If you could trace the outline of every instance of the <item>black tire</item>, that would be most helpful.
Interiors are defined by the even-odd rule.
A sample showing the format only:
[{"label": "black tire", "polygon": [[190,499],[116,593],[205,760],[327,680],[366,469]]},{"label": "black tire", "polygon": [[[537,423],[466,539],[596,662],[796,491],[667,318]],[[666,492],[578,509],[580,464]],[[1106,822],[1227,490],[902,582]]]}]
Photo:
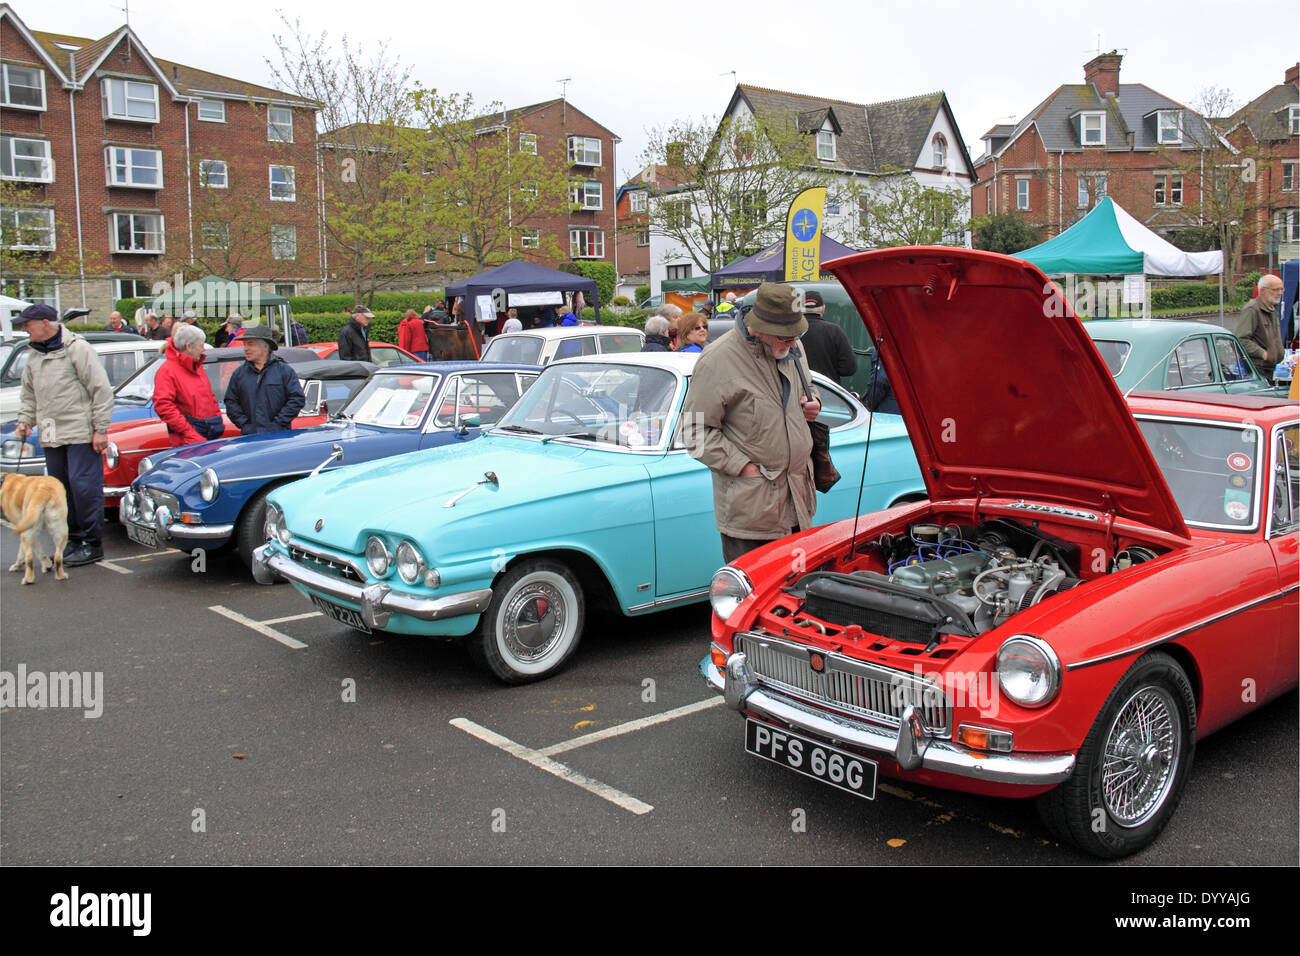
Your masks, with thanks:
[{"label": "black tire", "polygon": [[511,568],[493,585],[493,598],[482,619],[478,633],[471,637],[469,647],[472,657],[505,684],[518,685],[547,678],[559,670],[578,646],[584,624],[585,602],[581,585],[567,566],[555,560],[529,559]]},{"label": "black tire", "polygon": [[[267,541],[264,529],[267,497],[274,488],[268,487],[261,490],[250,499],[241,513],[237,521],[234,540],[236,551],[246,567],[251,568],[253,550]],[[277,578],[276,583],[280,583],[284,579]]]},{"label": "black tire", "polygon": [[1193,762],[1196,733],[1196,706],[1192,687],[1182,667],[1167,653],[1151,652],[1134,663],[1112,691],[1080,749],[1073,774],[1066,782],[1039,798],[1039,812],[1050,830],[1058,837],[1097,857],[1110,858],[1126,857],[1153,842],[1175,813]]}]

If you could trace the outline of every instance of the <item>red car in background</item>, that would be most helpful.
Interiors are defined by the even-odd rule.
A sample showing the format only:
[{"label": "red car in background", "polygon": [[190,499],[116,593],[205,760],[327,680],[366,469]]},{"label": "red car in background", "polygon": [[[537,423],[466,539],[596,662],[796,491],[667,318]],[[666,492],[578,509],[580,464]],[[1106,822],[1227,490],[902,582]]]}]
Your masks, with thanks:
[{"label": "red car in background", "polygon": [[[373,363],[379,367],[387,367],[393,365],[421,362],[415,355],[395,345],[382,342],[370,342],[370,350]],[[325,342],[321,343],[309,343],[305,348],[312,350],[322,359],[337,359],[338,346],[336,342]]]},{"label": "red car in background", "polygon": [[[308,348],[282,348],[275,353],[293,366],[304,389],[306,404],[291,425],[294,430],[325,423],[329,406],[340,409],[376,367],[370,363],[324,361]],[[171,447],[166,426],[157,416],[127,420],[111,425],[108,433],[109,443],[104,455],[104,491],[106,507],[115,507],[138,473],[139,462],[153,452]],[[204,366],[218,404],[222,406],[225,429],[222,437],[237,437],[241,433],[224,414],[224,396],[231,375],[245,360],[243,348],[223,348],[204,351]],[[118,388],[116,398],[119,404],[152,402],[154,378],[161,364],[160,360],[151,363]]]},{"label": "red car in background", "polygon": [[1088,334],[1038,270],[1021,260],[967,249],[903,248],[856,255],[831,263],[877,343],[926,481],[928,501],[817,528],[771,543],[719,570],[711,582],[712,646],[701,672],[744,719],[744,751],[860,797],[873,798],[878,774],[919,784],[997,796],[1038,797],[1041,816],[1053,834],[1098,857],[1123,857],[1151,843],[1171,818],[1185,787],[1198,740],[1297,686],[1300,496],[1295,439],[1300,409],[1287,399],[1238,395],[1138,393],[1126,403]]}]

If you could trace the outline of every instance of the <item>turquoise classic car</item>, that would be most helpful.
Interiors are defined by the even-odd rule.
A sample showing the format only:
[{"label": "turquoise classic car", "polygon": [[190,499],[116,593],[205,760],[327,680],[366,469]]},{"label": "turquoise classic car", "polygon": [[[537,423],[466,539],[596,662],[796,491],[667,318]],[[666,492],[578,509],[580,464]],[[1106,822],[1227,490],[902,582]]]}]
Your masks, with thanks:
[{"label": "turquoise classic car", "polygon": [[[330,618],[366,632],[378,629],[409,635],[468,636],[471,654],[501,680],[513,684],[545,678],[561,667],[580,641],[588,601],[604,599],[631,616],[707,599],[710,576],[723,563],[713,515],[710,473],[681,444],[677,420],[697,355],[670,353],[632,353],[554,362],[497,425],[477,441],[339,469],[276,489],[268,498],[266,544],[254,552],[254,576],[265,584],[283,576]],[[924,497],[924,486],[908,436],[898,416],[870,415],[847,391],[818,378],[825,420],[831,427],[833,460],[845,479],[818,500],[817,520],[831,522],[855,514],[868,437],[871,441],[860,508],[866,513]]]},{"label": "turquoise classic car", "polygon": [[1240,394],[1284,395],[1285,391],[1272,386],[1253,368],[1234,333],[1216,325],[1176,320],[1142,320],[1106,319],[1082,323],[1122,391],[1139,390],[1185,390]]}]

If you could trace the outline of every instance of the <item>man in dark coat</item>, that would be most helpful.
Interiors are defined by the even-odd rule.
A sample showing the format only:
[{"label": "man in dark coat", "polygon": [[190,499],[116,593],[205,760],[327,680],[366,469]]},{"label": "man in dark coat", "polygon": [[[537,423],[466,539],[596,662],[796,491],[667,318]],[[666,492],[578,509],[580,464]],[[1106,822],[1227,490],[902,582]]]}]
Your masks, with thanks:
[{"label": "man in dark coat", "polygon": [[845,331],[838,325],[824,319],[825,304],[821,293],[815,290],[807,290],[804,294],[804,314],[808,321],[808,328],[800,340],[810,368],[837,382],[843,377],[853,375],[857,369],[857,360]]},{"label": "man in dark coat", "polygon": [[373,313],[363,305],[359,305],[354,308],[350,321],[343,326],[338,338],[338,358],[343,361],[372,361],[368,337],[368,329]]},{"label": "man in dark coat", "polygon": [[653,315],[645,322],[645,340],[641,352],[668,352],[673,351],[668,337],[669,323],[667,319],[659,315]]},{"label": "man in dark coat", "polygon": [[292,422],[305,403],[303,390],[291,366],[273,353],[277,348],[272,331],[265,326],[255,326],[245,330],[240,342],[244,349],[246,361],[232,374],[225,396],[226,414],[244,435],[289,430]]}]

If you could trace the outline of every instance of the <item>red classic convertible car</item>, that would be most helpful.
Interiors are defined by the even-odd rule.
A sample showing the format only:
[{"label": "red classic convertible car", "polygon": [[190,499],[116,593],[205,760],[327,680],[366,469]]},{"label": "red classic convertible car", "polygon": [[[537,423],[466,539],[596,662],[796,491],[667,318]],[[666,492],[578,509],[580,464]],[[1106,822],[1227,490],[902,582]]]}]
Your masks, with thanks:
[{"label": "red classic convertible car", "polygon": [[1176,810],[1198,740],[1297,685],[1298,558],[1297,405],[1284,399],[1141,392],[1126,405],[1089,336],[1034,267],[1008,256],[920,247],[861,254],[832,263],[880,349],[926,481],[929,501],[837,523],[777,541],[718,571],[711,584],[712,648],[701,670],[730,706],[744,714],[746,751],[860,796],[874,797],[877,774],[950,789],[1039,800],[1044,822],[1058,836],[1101,858],[1127,855],[1153,841]]}]

